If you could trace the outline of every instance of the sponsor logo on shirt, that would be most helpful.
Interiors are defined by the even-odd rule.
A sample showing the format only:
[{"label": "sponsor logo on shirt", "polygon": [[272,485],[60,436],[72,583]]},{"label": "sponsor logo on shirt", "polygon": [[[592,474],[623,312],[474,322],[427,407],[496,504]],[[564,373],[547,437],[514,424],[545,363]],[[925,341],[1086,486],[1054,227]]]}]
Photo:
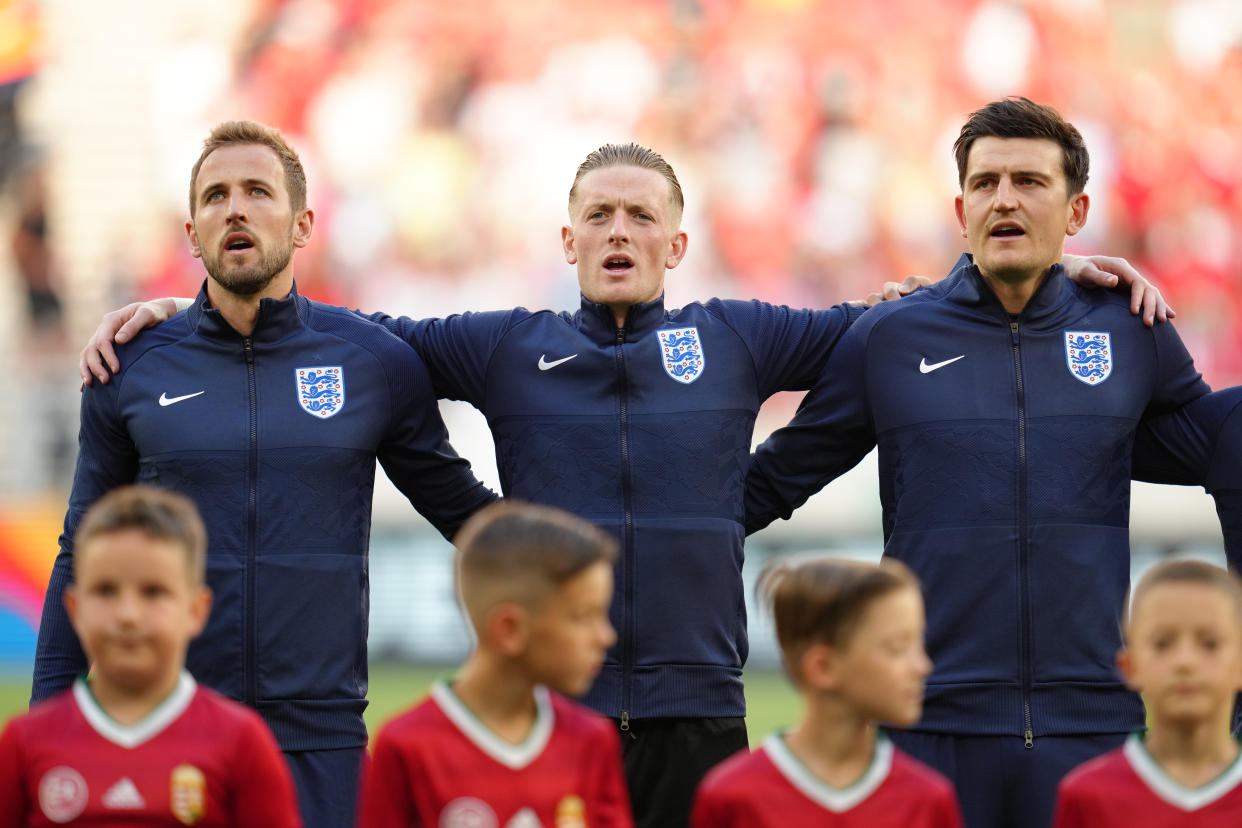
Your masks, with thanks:
[{"label": "sponsor logo on shirt", "polygon": [[440,813],[439,828],[497,828],[498,822],[496,815],[486,803],[473,797],[460,797],[448,803]]},{"label": "sponsor logo on shirt", "polygon": [[103,805],[108,809],[121,810],[132,810],[145,808],[146,803],[132,780],[128,777],[124,777],[105,792],[102,798]]}]

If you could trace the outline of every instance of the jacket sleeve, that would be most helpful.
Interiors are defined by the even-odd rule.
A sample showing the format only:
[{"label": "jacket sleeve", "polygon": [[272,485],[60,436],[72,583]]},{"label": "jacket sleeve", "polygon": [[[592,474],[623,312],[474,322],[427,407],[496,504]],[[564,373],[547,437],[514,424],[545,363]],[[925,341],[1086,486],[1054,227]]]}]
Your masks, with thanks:
[{"label": "jacket sleeve", "polygon": [[1156,325],[1151,332],[1155,346],[1156,362],[1155,383],[1151,400],[1144,415],[1158,415],[1175,409],[1210,392],[1210,388],[1195,367],[1193,361],[1172,324],[1167,322]]},{"label": "jacket sleeve", "polygon": [[800,391],[808,389],[821,376],[834,349],[844,333],[865,310],[863,306],[837,305],[825,310],[794,309],[787,306],[768,304],[754,300],[746,301],[713,300],[706,305],[708,310],[721,317],[745,342],[754,360],[760,399],[765,399],[779,391]]},{"label": "jacket sleeve", "polygon": [[747,475],[745,498],[747,535],[762,529],[778,517],[788,518],[794,510],[829,482],[855,466],[875,445],[876,441],[866,389],[866,360],[868,339],[874,326],[865,321],[850,328],[835,348],[821,377],[802,402],[793,420],[773,434],[757,448]]},{"label": "jacket sleeve", "polygon": [[1234,387],[1208,394],[1166,415],[1145,418],[1140,424],[1136,436],[1133,477],[1152,482],[1203,486],[1214,498],[1224,537],[1225,551],[1230,567],[1242,572],[1242,480],[1237,471],[1242,464],[1242,387]]},{"label": "jacket sleeve", "polygon": [[75,677],[86,669],[87,661],[63,604],[63,592],[72,581],[74,535],[81,518],[93,503],[112,489],[135,481],[138,468],[137,451],[117,412],[119,389],[124,380],[122,375],[106,385],[97,383],[83,389],[80,410],[79,452],[69,504],[45,599],[36,647],[31,702],[37,702],[70,687]]},{"label": "jacket sleeve", "polygon": [[386,361],[393,403],[391,424],[377,452],[378,460],[391,481],[407,497],[418,512],[428,519],[445,538],[451,540],[468,517],[482,507],[499,498],[475,477],[467,460],[459,456],[449,443],[447,429],[441,416],[426,368],[413,350],[400,349],[395,352],[396,358]]},{"label": "jacket sleeve", "polygon": [[483,405],[488,362],[497,345],[512,326],[530,315],[525,309],[517,308],[509,311],[456,314],[448,317],[414,320],[407,317],[394,318],[378,313],[365,317],[381,325],[406,342],[418,353],[430,374],[437,397],[465,401],[481,409]]}]

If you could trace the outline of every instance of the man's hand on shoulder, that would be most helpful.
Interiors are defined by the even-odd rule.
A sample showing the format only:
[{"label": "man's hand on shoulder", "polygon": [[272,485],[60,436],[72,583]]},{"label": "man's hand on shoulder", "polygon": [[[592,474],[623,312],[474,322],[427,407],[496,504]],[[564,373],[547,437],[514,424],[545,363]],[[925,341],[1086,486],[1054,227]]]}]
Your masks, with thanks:
[{"label": "man's hand on shoulder", "polygon": [[146,302],[135,302],[106,314],[80,354],[79,372],[84,387],[92,384],[93,378],[98,378],[101,383],[107,383],[111,375],[121,368],[112,342],[124,344],[146,328],[152,327],[170,318],[178,309],[177,301],[172,298],[163,298]]},{"label": "man's hand on shoulder", "polygon": [[1141,315],[1145,324],[1152,327],[1156,321],[1165,322],[1175,317],[1176,313],[1167,303],[1158,288],[1143,276],[1124,258],[1104,256],[1081,256],[1065,254],[1062,259],[1068,278],[1082,286],[1124,290],[1127,285],[1130,289],[1132,314]]},{"label": "man's hand on shoulder", "polygon": [[873,306],[883,301],[894,300],[910,294],[916,290],[932,283],[931,279],[918,275],[910,275],[900,282],[889,281],[885,283],[879,292],[873,292],[864,300],[849,300],[846,304]]}]

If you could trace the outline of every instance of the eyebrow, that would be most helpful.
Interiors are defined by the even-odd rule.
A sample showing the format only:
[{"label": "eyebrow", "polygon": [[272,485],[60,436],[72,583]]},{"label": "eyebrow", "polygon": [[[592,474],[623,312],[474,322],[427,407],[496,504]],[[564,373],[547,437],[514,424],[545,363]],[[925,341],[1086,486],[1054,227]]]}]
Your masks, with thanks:
[{"label": "eyebrow", "polygon": [[[1053,174],[1046,171],[1032,170],[1024,170],[1021,169],[1008,172],[1010,176],[1015,178],[1022,177],[1030,177],[1043,179],[1047,180],[1053,177]],[[993,170],[983,170],[974,173],[967,176],[966,181],[968,183],[975,181],[981,178],[998,177],[1003,173]]]},{"label": "eyebrow", "polygon": [[[269,190],[275,191],[275,185],[266,180],[258,178],[247,178],[240,183],[245,187],[261,186]],[[214,191],[228,186],[225,181],[218,181],[203,185],[200,198],[205,197]]]}]

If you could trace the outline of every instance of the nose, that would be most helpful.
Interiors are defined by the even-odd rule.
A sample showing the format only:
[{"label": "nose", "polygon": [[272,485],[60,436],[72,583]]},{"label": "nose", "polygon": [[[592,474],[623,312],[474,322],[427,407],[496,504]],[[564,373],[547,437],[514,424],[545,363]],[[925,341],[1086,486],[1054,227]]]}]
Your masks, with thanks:
[{"label": "nose", "polygon": [[228,202],[228,209],[226,219],[231,222],[234,221],[244,221],[246,217],[244,202],[241,191],[230,191]]},{"label": "nose", "polygon": [[994,208],[1000,211],[1009,211],[1017,208],[1016,191],[1007,175],[1006,176],[1001,178],[997,185],[994,195]]},{"label": "nose", "polygon": [[610,227],[609,241],[615,243],[628,242],[629,238],[628,233],[628,218],[623,211],[618,210],[615,214]]},{"label": "nose", "polygon": [[616,643],[617,638],[615,630],[608,620],[603,620],[600,626],[600,632],[601,644],[605,649],[610,647]]}]

